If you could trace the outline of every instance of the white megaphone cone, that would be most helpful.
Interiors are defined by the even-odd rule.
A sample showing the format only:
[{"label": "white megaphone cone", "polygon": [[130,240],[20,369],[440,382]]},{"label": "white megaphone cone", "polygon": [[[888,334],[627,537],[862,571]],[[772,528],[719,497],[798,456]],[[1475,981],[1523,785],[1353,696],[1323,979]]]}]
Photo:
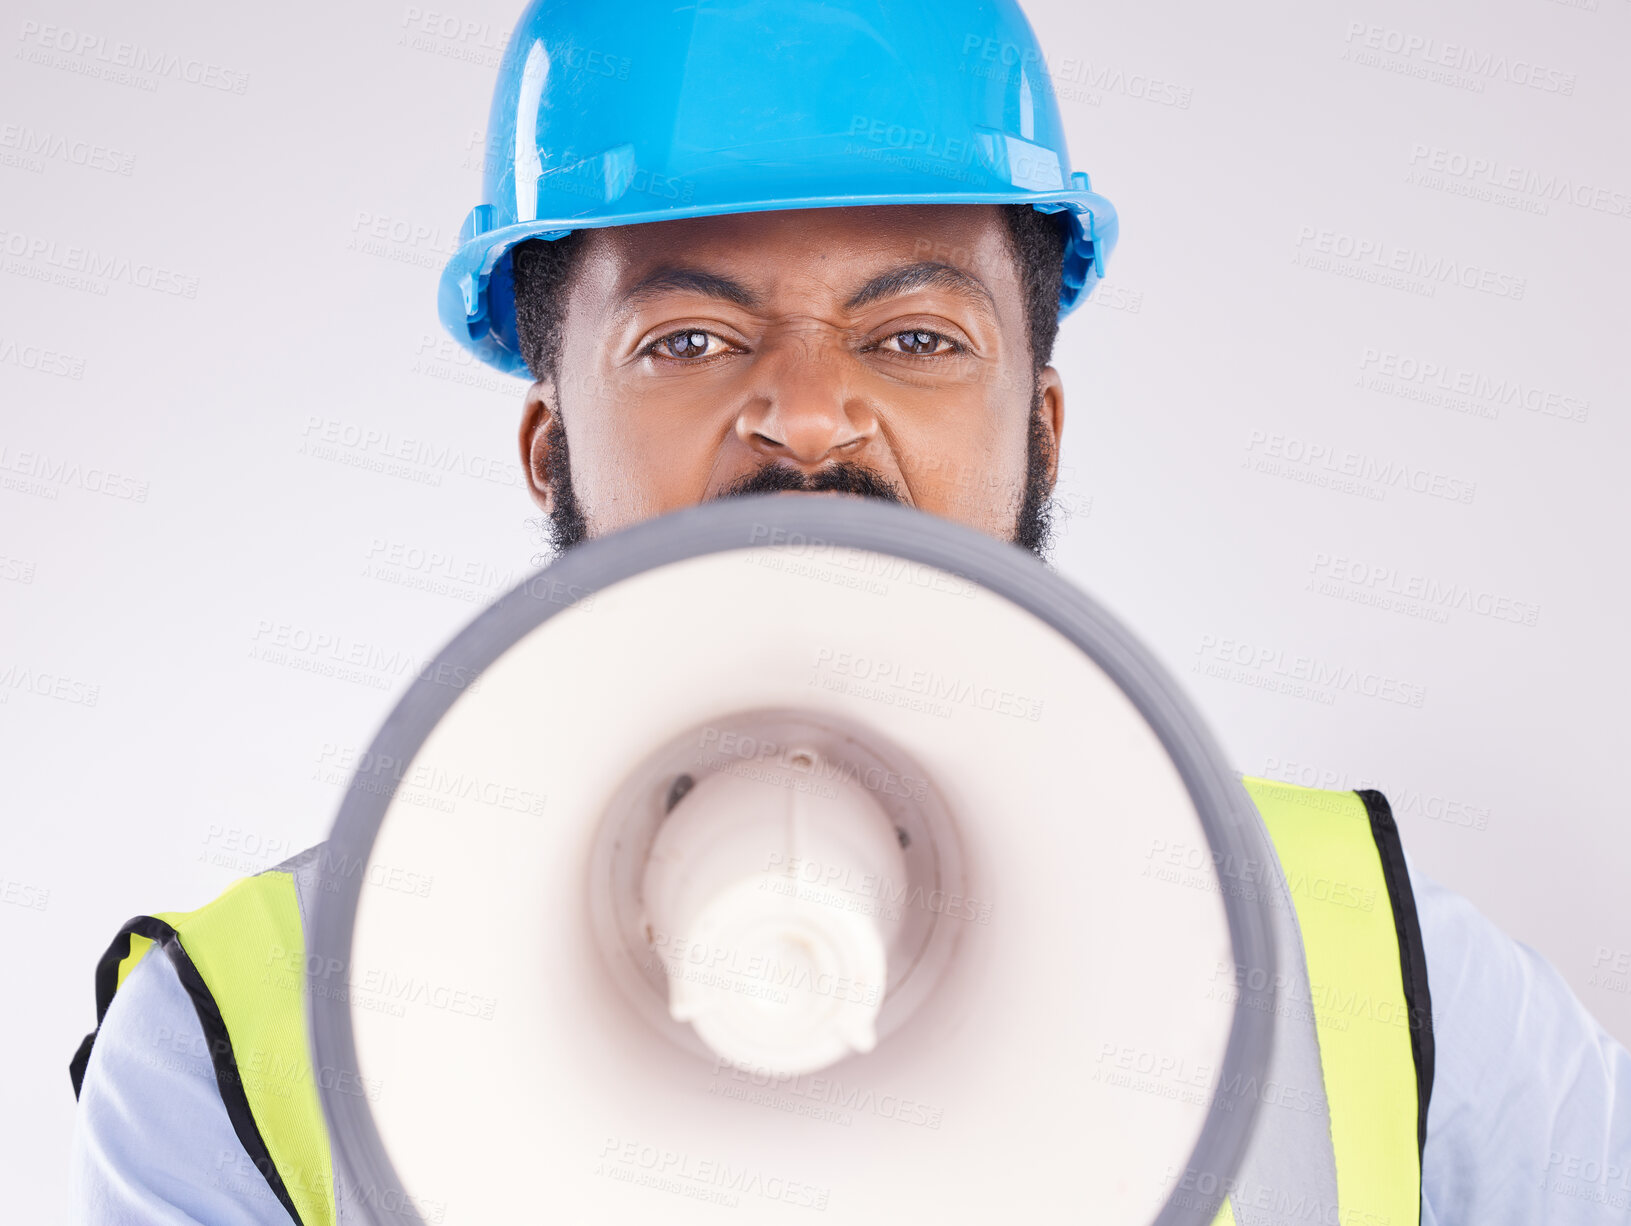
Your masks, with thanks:
[{"label": "white megaphone cone", "polygon": [[[1263,1105],[1257,1086],[1319,1085],[1318,1055],[1288,902],[1271,880],[1244,891],[1220,866],[1276,863],[1253,804],[1176,685],[1132,637],[1087,597],[1022,551],[938,518],[869,499],[771,496],[710,502],[580,546],[485,610],[422,674],[381,730],[334,824],[306,950],[313,1060],[329,1130],[342,1221],[798,1224],[817,1210],[844,1226],[1086,1219],[1123,1226],[1208,1226],[1251,1149],[1285,1157],[1247,1172],[1263,1188],[1334,1174],[1323,1098],[1280,1096],[1313,1109],[1301,1115]],[[1295,1134],[1325,1147],[1314,1155],[1280,1141]]]}]

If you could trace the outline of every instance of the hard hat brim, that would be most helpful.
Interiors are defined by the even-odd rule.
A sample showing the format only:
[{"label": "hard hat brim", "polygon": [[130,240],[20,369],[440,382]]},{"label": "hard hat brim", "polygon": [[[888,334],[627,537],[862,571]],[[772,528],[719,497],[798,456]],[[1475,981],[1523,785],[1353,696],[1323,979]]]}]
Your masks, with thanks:
[{"label": "hard hat brim", "polygon": [[1068,190],[1030,193],[996,192],[943,193],[932,198],[896,195],[852,195],[762,199],[724,205],[714,203],[662,208],[610,216],[550,217],[481,231],[481,208],[472,211],[461,234],[462,244],[443,269],[437,294],[440,321],[453,337],[487,364],[509,375],[532,378],[516,337],[510,255],[517,245],[532,239],[557,239],[575,231],[702,217],[817,208],[851,208],[890,205],[984,204],[997,205],[1028,204],[1044,212],[1066,211],[1071,220],[1060,293],[1059,314],[1061,320],[1085,300],[1102,277],[1105,254],[1116,244],[1120,219],[1110,201],[1093,191]]}]

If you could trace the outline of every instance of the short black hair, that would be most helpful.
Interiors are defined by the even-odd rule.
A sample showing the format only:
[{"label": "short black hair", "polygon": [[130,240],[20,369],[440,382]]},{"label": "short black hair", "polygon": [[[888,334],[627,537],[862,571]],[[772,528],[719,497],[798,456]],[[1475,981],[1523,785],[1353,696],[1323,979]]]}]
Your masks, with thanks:
[{"label": "short black hair", "polygon": [[[584,231],[577,231],[555,240],[528,239],[513,251],[516,327],[522,355],[535,379],[558,379],[566,294],[580,255]],[[1038,374],[1050,362],[1058,328],[1059,291],[1068,231],[1064,212],[1044,213],[1024,203],[999,206],[1019,268],[1034,372]]]}]

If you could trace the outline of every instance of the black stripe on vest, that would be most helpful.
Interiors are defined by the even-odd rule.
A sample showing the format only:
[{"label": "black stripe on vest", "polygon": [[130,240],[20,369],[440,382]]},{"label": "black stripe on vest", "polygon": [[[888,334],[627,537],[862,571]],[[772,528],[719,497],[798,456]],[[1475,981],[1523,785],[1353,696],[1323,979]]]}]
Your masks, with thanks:
[{"label": "black stripe on vest", "polygon": [[1418,917],[1398,830],[1385,796],[1377,790],[1355,790],[1366,807],[1390,899],[1398,940],[1402,976],[1418,1093],[1418,1162],[1425,1146],[1428,1110],[1434,1074],[1435,1052],[1431,1002],[1424,946]]},{"label": "black stripe on vest", "polygon": [[234,1130],[242,1146],[296,1226],[304,1225],[253,1118],[223,1017],[204,980],[181,945],[177,932],[166,922],[143,915],[125,924],[98,963],[95,975],[97,1029],[86,1036],[69,1066],[76,1099],[79,1095],[94,1041],[118,986],[118,967],[129,956],[131,935],[142,936],[163,948],[191,1000],[210,1051],[218,1088]]}]

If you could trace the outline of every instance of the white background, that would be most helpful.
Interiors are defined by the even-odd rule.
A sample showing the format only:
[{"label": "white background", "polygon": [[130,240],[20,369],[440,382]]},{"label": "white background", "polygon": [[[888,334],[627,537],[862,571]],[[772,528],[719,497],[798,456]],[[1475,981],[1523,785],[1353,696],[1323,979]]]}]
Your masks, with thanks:
[{"label": "white background", "polygon": [[[1059,567],[1118,611],[1183,680],[1240,770],[1333,787],[1377,785],[1390,796],[1416,867],[1450,884],[1554,962],[1613,1034],[1631,1041],[1625,756],[1628,737],[1626,390],[1631,4],[1627,0],[1085,5],[1053,0],[1032,13],[1051,58],[1075,161],[1120,208],[1125,228],[1101,297],[1066,323],[1056,356],[1069,394]],[[492,73],[515,9],[492,0],[452,0],[453,35],[425,32],[421,6],[28,3],[8,7],[0,88],[0,750],[6,764],[0,852],[0,926],[8,956],[0,1183],[15,1221],[57,1222],[73,1105],[65,1064],[92,1019],[92,966],[131,914],[199,906],[227,884],[325,836],[352,754],[366,745],[408,679],[477,610],[542,556],[514,448],[522,385],[461,361],[434,318],[435,276],[476,193]],[[347,680],[257,658],[287,635],[363,652],[374,664]],[[209,69],[207,82],[135,71],[135,83],[94,76],[121,41]],[[366,467],[386,444],[310,448],[325,431],[413,440],[425,459],[386,473]],[[78,284],[51,283],[73,246],[128,268]],[[1375,262],[1332,255],[1360,244],[1378,260],[1417,268],[1406,289],[1377,282]],[[1269,688],[1307,667],[1353,681],[1298,693]],[[1391,609],[1361,598],[1414,587],[1449,602]],[[40,45],[47,24],[99,43],[76,55]],[[1423,78],[1442,54],[1474,57],[1458,80]],[[1344,466],[1373,474],[1359,491],[1310,479]],[[1440,381],[1473,389],[1450,404],[1423,396]],[[119,474],[99,493],[68,472]],[[1516,84],[1537,63],[1555,91]],[[1322,589],[1335,572],[1383,578]],[[1462,502],[1409,488],[1435,480]]]}]

